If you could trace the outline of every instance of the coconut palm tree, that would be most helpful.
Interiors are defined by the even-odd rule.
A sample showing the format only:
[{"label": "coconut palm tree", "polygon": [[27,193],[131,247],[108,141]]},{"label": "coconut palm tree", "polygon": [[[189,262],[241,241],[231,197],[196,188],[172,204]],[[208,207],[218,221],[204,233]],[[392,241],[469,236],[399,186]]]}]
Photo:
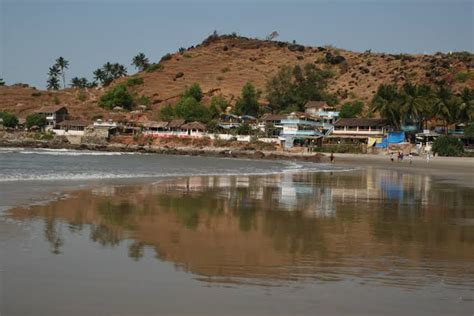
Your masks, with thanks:
[{"label": "coconut palm tree", "polygon": [[423,128],[425,122],[429,117],[429,110],[433,100],[432,92],[430,86],[426,85],[418,85],[410,83],[405,83],[400,92],[401,97],[403,101],[401,110],[401,114],[402,118],[406,121],[410,121],[418,123],[418,128]]},{"label": "coconut palm tree", "polygon": [[459,106],[459,118],[460,122],[466,123],[474,121],[474,89],[470,89],[466,86],[461,92],[460,96],[460,100],[461,102]]},{"label": "coconut palm tree", "polygon": [[57,76],[50,76],[47,81],[47,89],[52,90],[57,90],[61,87],[60,86],[59,80]]},{"label": "coconut palm tree", "polygon": [[401,123],[401,108],[402,100],[400,96],[396,85],[387,85],[383,84],[379,86],[379,87],[371,102],[371,112],[377,112],[391,124],[399,130]]},{"label": "coconut palm tree", "polygon": [[66,86],[65,79],[65,69],[68,69],[69,63],[69,62],[62,57],[60,57],[56,59],[56,64],[60,70],[60,72],[62,77],[63,83],[63,88],[67,87]]},{"label": "coconut palm tree", "polygon": [[104,85],[104,82],[106,78],[106,74],[103,69],[99,68],[93,72],[94,78],[94,80],[99,81],[101,85]]},{"label": "coconut palm tree", "polygon": [[440,86],[436,92],[436,100],[432,108],[432,112],[433,116],[443,121],[444,121],[445,132],[447,135],[449,126],[457,122],[459,115],[459,108],[460,100],[454,96],[450,90],[444,86]]},{"label": "coconut palm tree", "polygon": [[140,71],[144,71],[149,65],[149,61],[147,57],[146,57],[144,53],[138,53],[132,60],[132,65],[133,65]]}]

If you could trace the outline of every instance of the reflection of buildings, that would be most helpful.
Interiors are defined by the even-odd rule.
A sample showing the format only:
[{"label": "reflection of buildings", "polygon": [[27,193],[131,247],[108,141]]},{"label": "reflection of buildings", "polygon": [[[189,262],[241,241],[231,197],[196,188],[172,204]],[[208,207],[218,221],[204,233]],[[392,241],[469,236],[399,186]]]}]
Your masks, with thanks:
[{"label": "reflection of buildings", "polygon": [[[458,273],[443,269],[444,262],[471,263],[474,259],[474,237],[466,227],[449,225],[449,214],[454,211],[474,218],[468,209],[474,203],[472,191],[459,189],[455,191],[429,189],[430,184],[426,177],[400,174],[392,171],[367,170],[362,172],[310,174],[285,174],[263,177],[196,177],[179,179],[160,184],[131,187],[117,187],[114,195],[98,194],[83,190],[71,198],[32,208],[26,212],[17,209],[11,215],[18,219],[45,218],[45,235],[53,251],[60,252],[62,247],[67,247],[69,238],[62,237],[73,227],[77,230],[88,228],[91,240],[107,247],[115,247],[130,235],[134,242],[130,244],[128,255],[138,261],[146,248],[154,251],[161,260],[171,261],[189,271],[208,277],[274,279],[324,278],[341,279],[347,274],[364,277],[388,269],[396,273],[407,269],[407,261],[412,266],[411,275],[400,273],[396,283],[413,276],[417,285],[424,281],[418,277],[429,260],[431,273],[441,275]],[[402,194],[389,195],[383,187],[378,184],[383,182],[404,190]],[[452,210],[446,207],[446,201],[455,206],[454,200],[464,208]],[[464,265],[462,272],[474,274],[474,267]],[[387,253],[394,259],[386,262]],[[61,224],[70,228],[61,230]]]}]

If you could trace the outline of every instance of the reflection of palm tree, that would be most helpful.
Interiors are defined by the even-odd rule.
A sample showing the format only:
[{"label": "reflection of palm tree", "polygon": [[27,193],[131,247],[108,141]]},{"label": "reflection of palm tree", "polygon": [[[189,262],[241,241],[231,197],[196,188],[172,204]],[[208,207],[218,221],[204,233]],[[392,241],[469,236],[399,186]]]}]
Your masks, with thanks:
[{"label": "reflection of palm tree", "polygon": [[48,241],[52,247],[52,253],[55,254],[60,254],[60,248],[64,243],[61,237],[59,232],[56,228],[55,222],[55,218],[51,219],[47,218],[45,221],[44,233],[46,241]]}]

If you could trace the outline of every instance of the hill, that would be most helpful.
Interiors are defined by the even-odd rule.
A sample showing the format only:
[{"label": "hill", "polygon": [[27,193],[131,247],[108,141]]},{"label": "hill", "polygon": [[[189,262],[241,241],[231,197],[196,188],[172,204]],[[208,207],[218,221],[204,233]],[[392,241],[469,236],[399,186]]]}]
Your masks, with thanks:
[{"label": "hill", "polygon": [[[148,110],[143,113],[109,113],[97,106],[97,99],[110,87],[85,90],[69,89],[57,91],[41,91],[22,85],[0,87],[0,110],[9,111],[21,117],[25,116],[35,108],[56,103],[67,104],[71,114],[75,118],[112,117],[118,119],[133,116],[137,119],[156,119],[159,108],[164,104],[173,104],[185,88],[196,82],[200,84],[207,98],[213,95],[222,94],[232,103],[239,95],[242,87],[248,80],[265,93],[265,83],[281,66],[311,63],[317,66],[331,71],[334,75],[329,84],[329,91],[336,94],[340,103],[356,99],[369,102],[379,85],[386,83],[395,83],[400,85],[406,82],[434,84],[443,82],[457,92],[465,86],[474,88],[474,59],[472,54],[466,52],[445,54],[420,55],[373,53],[369,51],[361,53],[330,47],[311,47],[283,42],[254,39],[232,35],[217,36],[213,34],[200,44],[163,57],[160,61],[158,69],[151,72],[140,72],[133,76],[143,78],[143,83],[130,87],[137,96],[145,96],[149,98]],[[127,81],[129,76],[114,81],[111,86]]]}]

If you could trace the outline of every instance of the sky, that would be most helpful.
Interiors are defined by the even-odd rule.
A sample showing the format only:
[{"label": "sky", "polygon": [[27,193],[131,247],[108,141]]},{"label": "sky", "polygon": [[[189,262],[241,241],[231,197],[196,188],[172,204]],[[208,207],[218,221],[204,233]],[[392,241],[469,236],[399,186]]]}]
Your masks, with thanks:
[{"label": "sky", "polygon": [[375,52],[400,53],[429,53],[455,51],[474,51],[474,1],[452,0],[335,0],[331,1],[307,0],[240,0],[177,0],[173,1],[129,0],[0,0],[0,76],[8,84],[25,83],[41,88],[45,88],[48,69],[57,57],[62,56],[69,60],[70,66],[67,75],[69,79],[74,76],[92,78],[92,72],[108,61],[123,63],[132,74],[136,70],[130,65],[132,57],[139,52],[145,53],[151,61],[158,61],[165,53],[177,51],[178,47],[188,47],[199,43],[216,29],[220,33],[237,33],[243,36],[263,38],[274,30],[280,34],[278,40],[289,41],[295,40],[301,44],[315,46],[332,45],[337,47],[361,52],[370,49]]}]

